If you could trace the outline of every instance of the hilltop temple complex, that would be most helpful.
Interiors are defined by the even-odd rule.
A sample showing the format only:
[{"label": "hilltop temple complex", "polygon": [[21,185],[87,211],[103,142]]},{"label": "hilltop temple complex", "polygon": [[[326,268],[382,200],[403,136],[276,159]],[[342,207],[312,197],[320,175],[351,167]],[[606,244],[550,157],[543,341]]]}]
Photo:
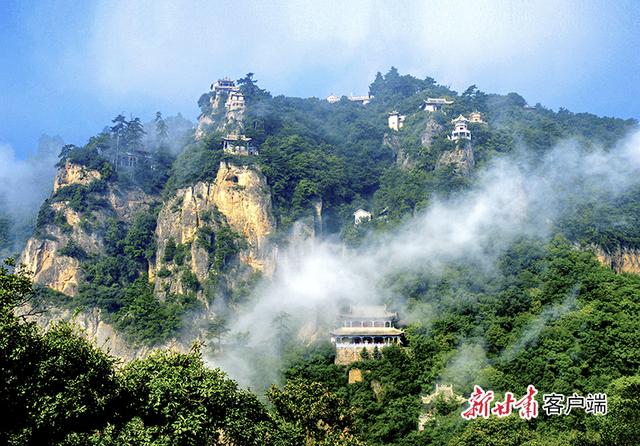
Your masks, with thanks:
[{"label": "hilltop temple complex", "polygon": [[336,345],[336,353],[335,364],[346,365],[361,360],[361,354],[364,348],[371,354],[376,347],[380,349],[393,345],[401,345],[404,341],[404,332],[396,327],[398,316],[396,312],[387,311],[386,306],[351,306],[347,312],[340,315],[340,327],[331,331],[331,341]]},{"label": "hilltop temple complex", "polygon": [[239,91],[239,87],[236,86],[235,81],[227,77],[220,79],[211,85],[211,90],[216,93],[225,92],[234,92]]}]

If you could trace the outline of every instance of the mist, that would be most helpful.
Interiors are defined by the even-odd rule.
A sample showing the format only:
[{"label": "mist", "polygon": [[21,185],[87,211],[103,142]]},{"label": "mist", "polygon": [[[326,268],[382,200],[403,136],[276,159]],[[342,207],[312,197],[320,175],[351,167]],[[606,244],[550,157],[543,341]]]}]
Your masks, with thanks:
[{"label": "mist", "polygon": [[40,137],[37,150],[25,159],[19,158],[11,146],[0,143],[0,157],[3,161],[0,165],[0,216],[10,220],[12,244],[7,248],[11,251],[17,250],[21,241],[30,235],[31,226],[41,204],[51,193],[56,170],[55,166],[61,147],[65,144],[59,136],[52,137],[45,134]]},{"label": "mist", "polygon": [[[567,206],[586,200],[593,188],[614,198],[640,182],[637,173],[640,166],[640,132],[634,132],[608,152],[598,149],[587,152],[574,141],[565,141],[553,148],[540,160],[532,162],[524,150],[497,159],[480,172],[473,188],[449,199],[435,198],[428,208],[390,234],[372,235],[360,248],[352,249],[335,240],[306,240],[292,245],[279,254],[277,270],[272,279],[261,284],[250,300],[250,306],[232,321],[229,341],[220,354],[209,358],[210,365],[220,367],[245,386],[260,388],[267,382],[278,382],[279,348],[274,322],[283,313],[287,315],[289,331],[284,335],[296,337],[307,343],[319,339],[329,339],[328,330],[335,326],[340,307],[346,303],[387,304],[399,310],[403,319],[429,324],[430,304],[421,305],[414,313],[406,313],[404,298],[388,285],[388,279],[399,273],[421,272],[437,278],[448,265],[464,265],[491,274],[495,273],[496,260],[513,242],[522,237],[545,239],[552,234],[553,226]],[[511,355],[533,343],[546,324],[571,309],[576,299],[573,295],[557,307],[544,309],[541,315],[505,355]],[[462,345],[457,355],[451,359],[449,370],[467,370],[459,364],[485,364],[486,358],[481,340]],[[468,382],[469,376],[450,376],[457,383]],[[239,335],[243,340],[241,347],[234,341]]]}]

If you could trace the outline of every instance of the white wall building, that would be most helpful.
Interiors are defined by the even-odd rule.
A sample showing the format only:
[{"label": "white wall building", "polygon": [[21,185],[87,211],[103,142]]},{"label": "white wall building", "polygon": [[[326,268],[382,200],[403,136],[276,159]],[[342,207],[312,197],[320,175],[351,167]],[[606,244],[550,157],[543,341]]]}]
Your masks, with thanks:
[{"label": "white wall building", "polygon": [[403,127],[406,117],[405,115],[401,115],[397,112],[393,112],[389,113],[388,121],[388,125],[390,129],[397,131],[401,129]]},{"label": "white wall building", "polygon": [[354,225],[357,225],[363,222],[371,220],[372,216],[371,212],[369,212],[363,209],[359,209],[354,212]]}]

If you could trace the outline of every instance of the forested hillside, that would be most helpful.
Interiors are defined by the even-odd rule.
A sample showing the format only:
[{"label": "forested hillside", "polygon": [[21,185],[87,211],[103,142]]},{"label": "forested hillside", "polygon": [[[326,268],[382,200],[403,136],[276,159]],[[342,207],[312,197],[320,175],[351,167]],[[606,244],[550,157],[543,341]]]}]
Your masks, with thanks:
[{"label": "forested hillside", "polygon": [[[631,445],[640,442],[637,424],[640,356],[640,184],[625,156],[638,122],[529,105],[519,94],[489,94],[472,85],[460,94],[430,78],[418,79],[391,69],[371,82],[367,104],[345,96],[338,100],[273,96],[249,74],[228,88],[220,85],[200,97],[198,127],[186,132],[183,118],[164,119],[159,112],[150,124],[120,115],[83,146],[63,146],[52,195],[43,203],[20,259],[32,273],[31,279],[10,263],[1,270],[3,399],[12,414],[3,427],[3,440],[12,444],[72,444],[485,445]],[[520,218],[518,203],[491,203],[496,208],[513,206],[518,228],[508,231],[492,220],[468,232],[483,239],[459,242],[469,252],[411,266],[368,271],[380,293],[370,300],[399,310],[407,345],[387,347],[348,366],[334,364],[335,350],[324,325],[304,325],[284,304],[297,296],[283,296],[266,341],[276,347],[267,354],[233,323],[258,304],[282,267],[283,254],[305,240],[321,245],[329,242],[356,257],[383,255],[396,238],[415,239],[415,251],[427,251],[414,225],[437,225],[442,234],[459,230],[459,221],[428,222],[429,208],[448,209],[475,200],[496,174],[521,179],[516,188],[535,214]],[[583,412],[524,421],[516,416],[465,421],[460,414],[475,384],[494,391],[498,400],[508,391],[521,396],[532,383],[542,393],[608,393],[609,414],[591,417]],[[253,392],[243,390],[220,370],[212,368],[230,352],[252,359]],[[133,362],[119,363],[74,332],[72,318],[113,353]],[[15,242],[11,217],[0,214],[0,252]],[[452,137],[453,119],[462,116],[471,139]],[[359,291],[348,288],[322,305],[335,306]],[[13,314],[31,312],[46,331]],[[444,105],[432,112],[424,107],[429,98],[441,98]],[[390,129],[390,113],[403,117],[402,128]],[[348,384],[347,375],[357,368],[363,380]],[[474,220],[473,208],[468,216],[458,211],[439,214]],[[453,395],[438,394],[436,385],[452,386]],[[368,218],[353,222],[357,209],[368,212]],[[150,350],[170,347],[183,353]]]}]

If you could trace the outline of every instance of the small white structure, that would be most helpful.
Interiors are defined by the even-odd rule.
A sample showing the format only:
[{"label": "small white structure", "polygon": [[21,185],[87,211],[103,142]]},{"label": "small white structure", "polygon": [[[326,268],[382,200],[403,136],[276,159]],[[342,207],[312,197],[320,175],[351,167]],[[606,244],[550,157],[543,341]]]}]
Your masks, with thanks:
[{"label": "small white structure", "polygon": [[245,105],[245,101],[244,97],[242,93],[238,91],[230,91],[225,104],[226,109],[230,111],[243,109]]},{"label": "small white structure", "polygon": [[[368,95],[360,96],[356,96],[352,94],[346,98],[352,102],[359,102],[364,105],[368,104],[375,97]],[[328,103],[338,103],[342,98],[334,94],[330,94],[326,99]]]},{"label": "small white structure", "polygon": [[398,131],[403,127],[406,117],[405,115],[401,115],[397,112],[396,111],[389,113],[388,122],[388,124],[389,128],[393,130]]},{"label": "small white structure", "polygon": [[326,98],[327,102],[331,103],[335,103],[340,101],[341,98],[335,95],[336,94],[331,94]]},{"label": "small white structure", "polygon": [[480,112],[476,111],[475,111],[469,114],[469,121],[473,123],[484,123],[486,122],[482,119],[482,115]]},{"label": "small white structure", "polygon": [[453,101],[448,100],[445,98],[427,98],[421,108],[429,112],[433,112],[440,111],[444,105],[449,105],[453,104]]},{"label": "small white structure", "polygon": [[228,154],[245,156],[258,154],[258,149],[250,145],[251,138],[247,137],[244,135],[232,134],[223,137],[223,151]]},{"label": "small white structure", "polygon": [[232,79],[227,77],[220,79],[211,85],[211,90],[215,91],[216,93],[238,91],[240,87],[237,87]]},{"label": "small white structure", "polygon": [[371,213],[365,210],[360,208],[354,212],[354,225],[358,225],[366,221],[370,221],[372,217]]},{"label": "small white structure", "polygon": [[463,139],[471,140],[471,133],[468,128],[467,123],[469,120],[462,115],[458,115],[460,116],[456,118],[450,122],[455,126],[449,139],[453,141],[457,141]]},{"label": "small white structure", "polygon": [[369,95],[361,96],[354,96],[353,94],[348,97],[349,101],[362,103],[362,105],[365,105],[369,103],[374,97]]}]

